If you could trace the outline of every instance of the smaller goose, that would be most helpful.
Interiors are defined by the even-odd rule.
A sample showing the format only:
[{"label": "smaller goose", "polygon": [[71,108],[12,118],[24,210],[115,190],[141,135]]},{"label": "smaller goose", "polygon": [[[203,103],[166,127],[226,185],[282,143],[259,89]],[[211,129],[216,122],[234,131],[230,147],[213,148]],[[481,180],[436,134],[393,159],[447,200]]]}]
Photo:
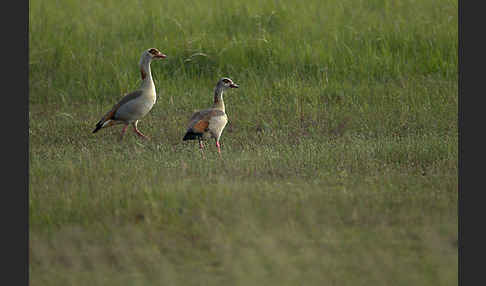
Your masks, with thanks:
[{"label": "smaller goose", "polygon": [[96,125],[96,128],[92,131],[95,133],[103,128],[119,124],[124,124],[120,138],[121,140],[129,124],[132,124],[136,134],[143,138],[149,138],[138,130],[137,125],[138,121],[150,111],[155,103],[156,99],[156,92],[154,83],[152,77],[150,66],[151,60],[162,59],[168,57],[155,48],[151,48],[143,52],[139,63],[142,81],[140,88],[126,95],[106,113]]},{"label": "smaller goose", "polygon": [[212,107],[194,113],[190,119],[188,127],[185,135],[182,141],[198,139],[201,151],[204,148],[202,140],[214,137],[219,154],[221,154],[219,139],[228,121],[225,111],[225,107],[223,99],[223,92],[228,88],[238,88],[239,86],[233,82],[230,78],[224,77],[218,81],[214,91],[214,102]]}]

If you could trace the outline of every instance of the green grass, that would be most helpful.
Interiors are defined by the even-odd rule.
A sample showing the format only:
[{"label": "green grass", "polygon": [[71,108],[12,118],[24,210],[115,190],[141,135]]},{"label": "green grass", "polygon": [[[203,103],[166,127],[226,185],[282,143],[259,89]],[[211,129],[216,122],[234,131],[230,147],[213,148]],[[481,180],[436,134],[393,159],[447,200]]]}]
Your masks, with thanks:
[{"label": "green grass", "polygon": [[[389,1],[385,0],[351,1],[225,1],[75,1],[29,1],[29,268],[31,285],[442,285],[458,284],[458,138],[457,1]],[[139,86],[138,60],[144,48],[157,47],[169,58],[151,64],[159,99],[151,112],[138,125],[152,140],[143,142],[130,131],[119,143],[120,125],[92,134],[96,121],[124,94]],[[218,156],[213,141],[207,143],[206,159],[202,158],[196,142],[182,142],[188,118],[194,110],[210,106],[214,85],[221,76],[230,76],[241,88],[224,93],[229,122],[222,136],[222,158]]]}]

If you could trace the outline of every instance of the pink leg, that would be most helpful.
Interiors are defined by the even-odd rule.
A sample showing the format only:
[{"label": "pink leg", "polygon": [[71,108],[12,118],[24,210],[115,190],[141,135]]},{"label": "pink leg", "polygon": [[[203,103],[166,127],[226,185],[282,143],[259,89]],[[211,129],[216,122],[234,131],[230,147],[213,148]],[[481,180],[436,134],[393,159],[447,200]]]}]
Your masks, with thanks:
[{"label": "pink leg", "polygon": [[218,150],[218,153],[221,154],[220,146],[219,141],[216,141],[216,145]]},{"label": "pink leg", "polygon": [[120,136],[120,141],[122,139],[127,129],[128,125],[127,123],[123,128]]},{"label": "pink leg", "polygon": [[203,159],[205,159],[204,150],[204,146],[202,141],[199,137],[199,145]]},{"label": "pink leg", "polygon": [[149,138],[140,132],[137,127],[138,120],[133,123],[134,130],[136,133],[136,134],[145,139],[149,139]]}]

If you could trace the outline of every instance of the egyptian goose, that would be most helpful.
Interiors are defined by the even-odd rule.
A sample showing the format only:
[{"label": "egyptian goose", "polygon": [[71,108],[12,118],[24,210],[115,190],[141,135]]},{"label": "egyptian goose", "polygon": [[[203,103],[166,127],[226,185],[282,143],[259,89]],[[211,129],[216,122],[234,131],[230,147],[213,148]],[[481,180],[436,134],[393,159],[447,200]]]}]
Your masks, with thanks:
[{"label": "egyptian goose", "polygon": [[139,63],[142,81],[141,86],[139,89],[127,94],[106,113],[96,125],[96,128],[92,131],[95,133],[103,128],[119,124],[124,124],[120,138],[121,140],[130,122],[133,126],[134,132],[141,137],[146,139],[149,138],[140,132],[137,127],[138,120],[147,114],[152,108],[156,101],[156,92],[150,68],[150,64],[153,60],[166,58],[166,55],[154,48],[152,48],[143,52]]},{"label": "egyptian goose", "polygon": [[218,81],[214,91],[214,102],[212,107],[194,113],[190,119],[188,127],[185,135],[182,141],[198,139],[201,151],[204,148],[202,140],[214,137],[219,154],[221,154],[219,140],[223,130],[228,122],[227,116],[225,112],[225,107],[223,99],[223,92],[228,88],[238,88],[239,86],[233,82],[230,78],[224,77]]}]

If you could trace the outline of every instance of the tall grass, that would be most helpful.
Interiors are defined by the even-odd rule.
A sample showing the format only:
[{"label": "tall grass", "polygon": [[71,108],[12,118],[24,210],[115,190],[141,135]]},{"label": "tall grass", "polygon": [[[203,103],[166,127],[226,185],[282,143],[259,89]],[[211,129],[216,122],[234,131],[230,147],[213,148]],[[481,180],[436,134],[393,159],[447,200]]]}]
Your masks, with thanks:
[{"label": "tall grass", "polygon": [[[402,77],[437,75],[449,79],[457,79],[457,1],[426,1],[419,4],[414,1],[348,1],[308,1],[305,6],[296,1],[269,1],[264,5],[246,1],[204,1],[197,4],[181,1],[168,1],[164,4],[154,1],[88,1],[70,1],[31,1],[29,23],[31,102],[64,98],[86,101],[103,99],[106,94],[134,87],[139,75],[134,71],[142,50],[146,47],[158,47],[170,56],[166,64],[152,67],[160,82],[187,77],[195,80],[196,84],[214,82],[215,74],[231,74],[243,81],[266,82],[288,77],[323,86],[329,83],[340,84],[344,81],[359,82],[396,80]],[[254,94],[251,99],[257,99],[262,94]]]},{"label": "tall grass", "polygon": [[[457,69],[457,1],[424,0],[264,1],[233,1],[215,0],[193,1],[74,1],[29,1],[29,181],[30,277],[32,285],[301,285],[457,285],[458,100]],[[114,127],[90,134],[100,116],[125,93],[137,88],[140,83],[137,63],[143,50],[154,46],[169,56],[151,65],[159,97],[153,109],[138,125],[152,140],[143,142],[130,133],[118,143],[120,128]],[[207,142],[206,159],[202,158],[196,142],[181,142],[190,113],[211,104],[213,87],[221,76],[230,76],[241,88],[224,93],[229,122],[222,136],[222,158],[217,155],[213,141]]]}]

